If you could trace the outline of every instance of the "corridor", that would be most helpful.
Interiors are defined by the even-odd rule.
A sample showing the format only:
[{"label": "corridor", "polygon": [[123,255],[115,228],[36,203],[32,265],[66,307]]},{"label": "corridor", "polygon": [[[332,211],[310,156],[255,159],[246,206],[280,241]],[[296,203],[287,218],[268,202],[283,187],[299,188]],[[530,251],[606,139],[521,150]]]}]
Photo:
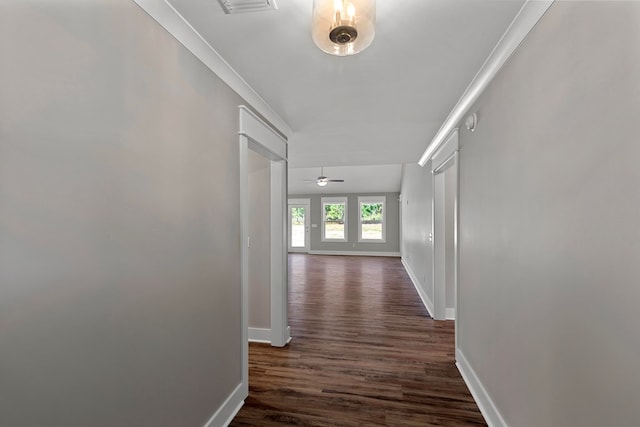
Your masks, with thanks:
[{"label": "corridor", "polygon": [[451,426],[486,425],[455,365],[454,356],[454,325],[452,321],[434,321],[429,317],[401,263],[399,258],[330,256],[289,254],[289,313],[293,339],[289,346],[282,349],[263,344],[251,344],[249,360],[250,394],[231,426],[264,426],[287,425],[327,426]]}]

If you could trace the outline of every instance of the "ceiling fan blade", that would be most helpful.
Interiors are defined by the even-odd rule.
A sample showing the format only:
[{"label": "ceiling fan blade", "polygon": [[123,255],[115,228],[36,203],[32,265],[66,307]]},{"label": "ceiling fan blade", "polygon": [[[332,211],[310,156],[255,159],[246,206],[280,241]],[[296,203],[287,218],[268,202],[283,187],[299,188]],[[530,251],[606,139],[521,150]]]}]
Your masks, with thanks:
[{"label": "ceiling fan blade", "polygon": [[326,181],[331,182],[344,182],[344,180],[342,179],[329,179]]},{"label": "ceiling fan blade", "polygon": [[305,179],[302,181],[309,182],[315,182],[313,183],[317,182],[317,179]]}]

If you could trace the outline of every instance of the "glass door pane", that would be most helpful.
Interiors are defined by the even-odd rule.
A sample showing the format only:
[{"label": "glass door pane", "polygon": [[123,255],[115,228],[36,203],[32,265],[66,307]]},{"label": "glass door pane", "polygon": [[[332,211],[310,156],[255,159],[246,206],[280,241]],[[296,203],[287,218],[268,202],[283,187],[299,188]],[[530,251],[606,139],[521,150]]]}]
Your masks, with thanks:
[{"label": "glass door pane", "polygon": [[305,239],[306,239],[305,224],[306,210],[304,206],[290,206],[291,229],[290,231],[291,241],[290,243],[292,248],[305,248],[306,244]]}]

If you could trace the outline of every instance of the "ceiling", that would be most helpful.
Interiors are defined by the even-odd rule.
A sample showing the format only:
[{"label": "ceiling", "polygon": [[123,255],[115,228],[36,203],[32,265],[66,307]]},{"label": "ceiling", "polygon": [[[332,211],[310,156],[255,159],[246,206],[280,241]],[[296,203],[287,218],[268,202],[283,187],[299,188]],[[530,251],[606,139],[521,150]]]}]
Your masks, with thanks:
[{"label": "ceiling", "polygon": [[[319,166],[371,166],[353,169],[367,175],[352,180],[362,182],[375,171],[374,165],[395,165],[394,172],[404,163],[417,162],[425,148],[522,6],[525,0],[377,0],[376,37],[369,48],[354,56],[336,57],[323,53],[313,44],[310,31],[312,0],[277,0],[278,10],[230,15],[224,14],[217,0],[170,0],[171,4],[191,25],[272,108],[295,131],[289,138],[290,186],[298,187],[297,177],[313,178],[319,174]],[[377,168],[391,173],[387,177],[397,183],[395,192],[400,186],[390,168]],[[383,191],[374,187],[376,180],[371,180],[366,192]],[[336,169],[344,177],[348,168]],[[316,167],[314,173],[303,168]]]},{"label": "ceiling", "polygon": [[290,168],[288,177],[289,187],[289,194],[293,195],[314,194],[334,194],[341,193],[398,192],[400,187],[402,165],[354,165],[350,166],[323,167],[324,175],[331,179],[344,179],[345,183],[334,183],[330,182],[323,188],[314,183],[307,180],[314,180],[320,175],[321,167],[301,168]]}]

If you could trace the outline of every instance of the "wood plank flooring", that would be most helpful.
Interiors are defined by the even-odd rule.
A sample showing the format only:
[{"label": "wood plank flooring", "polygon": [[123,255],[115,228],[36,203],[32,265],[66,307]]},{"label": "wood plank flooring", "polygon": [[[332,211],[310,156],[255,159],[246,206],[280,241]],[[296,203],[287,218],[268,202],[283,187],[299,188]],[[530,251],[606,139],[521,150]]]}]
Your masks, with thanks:
[{"label": "wood plank flooring", "polygon": [[288,347],[280,349],[261,344],[250,344],[250,396],[230,426],[267,426],[290,425],[316,426],[461,426],[486,424],[454,364],[454,326],[452,321],[434,321],[428,315],[398,258],[323,256],[299,254],[290,254],[289,316],[293,339]]}]

